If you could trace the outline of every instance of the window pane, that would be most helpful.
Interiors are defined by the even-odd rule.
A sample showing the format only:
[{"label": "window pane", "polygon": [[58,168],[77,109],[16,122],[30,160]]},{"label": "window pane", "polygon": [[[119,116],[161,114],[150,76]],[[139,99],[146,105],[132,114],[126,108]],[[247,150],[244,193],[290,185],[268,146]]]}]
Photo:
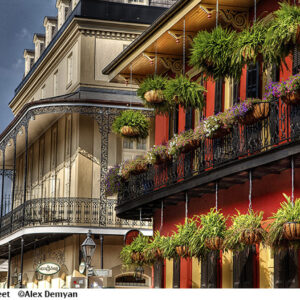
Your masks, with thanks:
[{"label": "window pane", "polygon": [[133,141],[132,141],[129,139],[124,138],[123,141],[123,148],[126,149],[133,149]]},{"label": "window pane", "polygon": [[142,150],[146,150],[146,139],[141,139],[143,140],[139,140],[137,143],[137,149]]}]

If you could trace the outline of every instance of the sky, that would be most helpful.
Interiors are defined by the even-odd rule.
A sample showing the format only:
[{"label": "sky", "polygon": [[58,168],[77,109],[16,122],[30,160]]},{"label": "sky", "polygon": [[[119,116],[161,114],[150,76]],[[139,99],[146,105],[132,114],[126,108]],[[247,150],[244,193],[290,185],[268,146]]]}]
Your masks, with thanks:
[{"label": "sky", "polygon": [[43,21],[45,16],[57,16],[57,10],[55,6],[56,0],[0,0],[0,133],[4,130],[13,118],[13,114],[8,106],[14,95],[14,90],[21,81],[24,73],[24,60],[23,55],[24,49],[34,49],[33,38],[34,33],[44,33]]}]

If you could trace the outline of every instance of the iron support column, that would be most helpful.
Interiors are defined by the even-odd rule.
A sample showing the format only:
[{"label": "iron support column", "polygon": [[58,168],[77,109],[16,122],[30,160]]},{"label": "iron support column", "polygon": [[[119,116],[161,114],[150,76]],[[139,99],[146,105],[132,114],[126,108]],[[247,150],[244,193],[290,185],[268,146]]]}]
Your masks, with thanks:
[{"label": "iron support column", "polygon": [[21,259],[20,274],[20,288],[24,287],[23,286],[23,264],[24,248],[24,240],[22,236],[21,241]]},{"label": "iron support column", "polygon": [[2,168],[2,179],[1,196],[1,204],[0,221],[0,231],[2,228],[2,219],[3,213],[4,197],[4,188],[5,172],[5,148],[2,149],[2,155],[3,153],[2,157],[3,161]]},{"label": "iron support column", "polygon": [[15,193],[16,175],[16,135],[13,139],[14,147],[14,151],[13,168],[13,182],[12,193],[11,210],[11,215],[10,230],[12,233],[13,217],[14,203],[15,197]]},{"label": "iron support column", "polygon": [[9,242],[8,247],[8,266],[7,281],[7,288],[10,288],[10,278],[11,262],[11,245]]},{"label": "iron support column", "polygon": [[28,162],[28,124],[27,124],[23,127],[25,127],[25,156],[24,173],[24,187],[23,204],[23,227],[25,224],[25,207],[27,191],[27,180]]},{"label": "iron support column", "polygon": [[103,251],[103,247],[104,249],[103,245],[104,239],[104,237],[101,233],[100,237],[100,241],[101,255],[100,263],[100,267],[102,270],[104,265],[103,261],[104,263],[103,258],[104,258]]}]

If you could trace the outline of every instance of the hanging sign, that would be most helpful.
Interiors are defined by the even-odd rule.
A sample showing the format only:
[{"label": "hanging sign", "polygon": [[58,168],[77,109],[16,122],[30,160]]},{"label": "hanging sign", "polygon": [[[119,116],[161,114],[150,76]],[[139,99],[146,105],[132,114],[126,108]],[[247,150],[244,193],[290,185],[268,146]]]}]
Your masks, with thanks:
[{"label": "hanging sign", "polygon": [[36,270],[41,274],[44,275],[53,275],[59,272],[60,270],[60,266],[58,264],[52,263],[43,263],[38,266]]}]

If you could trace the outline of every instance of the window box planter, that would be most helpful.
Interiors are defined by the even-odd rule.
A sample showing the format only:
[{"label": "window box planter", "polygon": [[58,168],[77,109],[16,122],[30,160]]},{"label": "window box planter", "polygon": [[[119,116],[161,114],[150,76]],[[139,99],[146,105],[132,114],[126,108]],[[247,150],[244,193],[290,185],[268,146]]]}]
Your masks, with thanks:
[{"label": "window box planter", "polygon": [[222,138],[229,134],[231,131],[231,129],[229,128],[219,127],[221,128],[218,128],[215,132],[211,134],[212,135],[207,138],[212,139]]},{"label": "window box planter", "polygon": [[289,105],[289,104],[294,105],[299,104],[300,102],[300,90],[296,90],[296,91],[290,93],[286,95],[281,97],[281,100],[285,103]]},{"label": "window box planter", "polygon": [[287,222],[283,224],[283,230],[285,238],[289,240],[296,240],[300,239],[300,223],[296,222]]},{"label": "window box planter", "polygon": [[162,165],[167,163],[171,161],[172,161],[172,159],[171,155],[170,155],[166,153],[165,153],[161,155],[157,155],[156,158],[155,162],[153,163],[156,165]]},{"label": "window box planter", "polygon": [[239,122],[244,125],[250,125],[255,123],[258,121],[265,119],[269,116],[270,106],[269,102],[261,102],[263,103],[258,103],[253,105],[253,109],[249,110],[243,117],[239,119]]}]

